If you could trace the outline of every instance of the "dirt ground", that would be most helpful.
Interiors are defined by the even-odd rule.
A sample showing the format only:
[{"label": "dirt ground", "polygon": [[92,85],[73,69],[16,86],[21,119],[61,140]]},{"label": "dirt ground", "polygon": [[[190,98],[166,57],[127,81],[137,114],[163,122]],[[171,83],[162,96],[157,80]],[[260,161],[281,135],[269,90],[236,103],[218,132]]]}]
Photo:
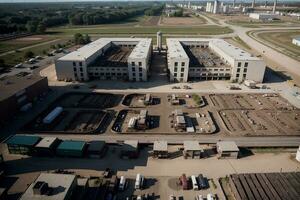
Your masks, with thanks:
[{"label": "dirt ground", "polygon": [[152,16],[150,17],[142,22],[142,23],[139,24],[142,26],[154,26],[158,25],[158,24],[160,20],[160,16]]},{"label": "dirt ground", "polygon": [[[84,177],[97,176],[101,176],[102,172],[108,167],[117,172],[117,177],[124,176],[131,180],[128,190],[123,193],[118,193],[122,196],[126,196],[132,194],[142,194],[154,192],[157,199],[166,200],[172,194],[177,197],[182,197],[186,200],[190,200],[194,198],[196,194],[202,194],[206,195],[208,192],[219,195],[220,199],[224,199],[222,190],[218,182],[218,178],[235,173],[256,173],[279,172],[281,169],[284,172],[295,171],[300,165],[292,159],[290,153],[257,153],[251,156],[235,160],[227,160],[219,159],[215,156],[204,159],[185,159],[181,156],[173,159],[154,159],[149,154],[152,148],[148,147],[142,150],[138,159],[128,160],[119,158],[120,149],[116,146],[110,146],[108,151],[104,158],[100,159],[76,158],[65,158],[55,157],[51,158],[41,157],[33,157],[8,154],[5,144],[1,144],[0,148],[6,162],[5,165],[6,173],[2,182],[7,186],[11,186],[8,192],[11,198],[9,199],[17,199],[36,178],[40,172],[51,172],[57,169],[63,169],[74,172],[76,174]],[[176,183],[179,177],[183,172],[188,176],[202,174],[210,180],[213,180],[214,184],[210,181],[210,189],[206,190],[196,191],[190,190],[184,191],[178,187]],[[133,186],[132,181],[138,172],[148,179],[146,190],[136,191],[131,189]],[[170,146],[174,149],[179,148],[179,146]],[[212,185],[216,184],[216,188]]]},{"label": "dirt ground", "polygon": [[[151,93],[152,98],[155,100],[153,105],[145,105],[143,101],[145,94],[130,95],[122,94],[108,94],[88,95],[80,93],[73,93],[67,97],[65,96],[59,98],[37,117],[24,127],[22,130],[32,133],[43,131],[57,132],[62,133],[81,132],[83,133],[87,131],[91,134],[115,134],[116,132],[120,134],[188,134],[212,134],[220,136],[243,136],[300,135],[300,110],[297,109],[280,96],[276,94],[197,94],[203,97],[206,105],[202,107],[196,105],[192,97],[193,94],[185,93],[177,94],[180,103],[177,105],[171,105],[171,94],[157,93]],[[60,106],[64,107],[64,113],[60,116],[49,126],[38,127],[36,123],[41,122],[44,117],[56,106]],[[147,110],[148,114],[146,122],[146,129],[132,128],[128,129],[129,120],[133,117],[138,117],[141,110]],[[175,110],[182,110],[187,126],[185,127],[191,127],[195,130],[191,132],[186,129],[175,129]]]},{"label": "dirt ground", "polygon": [[187,26],[194,26],[201,25],[205,24],[205,20],[199,17],[161,17],[161,25],[170,26],[176,26],[180,25]]}]

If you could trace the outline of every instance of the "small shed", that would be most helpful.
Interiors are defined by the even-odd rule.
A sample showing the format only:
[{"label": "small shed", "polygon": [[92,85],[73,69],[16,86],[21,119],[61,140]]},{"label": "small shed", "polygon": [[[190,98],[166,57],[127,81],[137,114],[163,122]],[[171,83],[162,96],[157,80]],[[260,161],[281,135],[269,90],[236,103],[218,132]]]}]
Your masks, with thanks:
[{"label": "small shed", "polygon": [[84,153],[84,151],[86,147],[86,143],[82,141],[78,141],[66,140],[67,141],[62,141],[59,145],[56,150],[57,155],[65,157],[71,156],[69,157],[82,157]]},{"label": "small shed", "polygon": [[154,141],[153,150],[153,156],[157,158],[168,158],[169,155],[168,150],[168,145],[167,141]]},{"label": "small shed", "polygon": [[55,150],[59,144],[60,142],[60,140],[58,138],[54,137],[44,137],[35,147],[35,151],[37,155],[46,156],[54,156],[55,154]]},{"label": "small shed", "polygon": [[15,135],[11,137],[6,141],[9,153],[14,154],[18,154],[29,155],[33,152],[34,148],[34,147],[41,139],[40,137],[36,136],[19,135]]},{"label": "small shed", "polygon": [[126,158],[130,159],[137,158],[139,155],[139,144],[137,140],[128,140],[124,141],[124,142],[121,148],[121,150],[120,157],[122,158]]},{"label": "small shed", "polygon": [[218,157],[221,158],[238,158],[239,150],[239,149],[235,142],[233,141],[221,141],[217,142],[217,147]]},{"label": "small shed", "polygon": [[196,158],[200,159],[203,153],[203,149],[200,145],[199,142],[195,141],[184,141],[184,150],[183,152],[184,158]]},{"label": "small shed", "polygon": [[107,150],[107,147],[105,141],[91,141],[88,145],[87,149],[87,153],[89,157],[94,158],[102,158],[105,154]]}]

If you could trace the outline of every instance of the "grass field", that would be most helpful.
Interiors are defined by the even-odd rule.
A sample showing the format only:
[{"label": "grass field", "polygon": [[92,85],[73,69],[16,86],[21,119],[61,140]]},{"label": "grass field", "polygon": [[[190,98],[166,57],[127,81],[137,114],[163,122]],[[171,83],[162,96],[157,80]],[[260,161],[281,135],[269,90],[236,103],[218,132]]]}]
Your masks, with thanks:
[{"label": "grass field", "polygon": [[[262,32],[257,32],[256,36],[260,39],[261,39],[271,44],[269,46],[278,51],[282,53],[295,59],[300,61],[300,47],[293,44],[292,43],[292,39],[295,37],[300,36],[300,31],[296,30],[290,30],[286,31]],[[253,37],[254,37],[255,32],[249,32],[248,34]]]},{"label": "grass field", "polygon": [[125,26],[127,27],[119,26],[114,26],[108,25],[106,26],[92,26],[80,27],[64,28],[66,27],[49,29],[48,32],[49,34],[60,35],[72,35],[76,33],[89,34],[110,34],[115,35],[130,34],[134,35],[135,34],[156,34],[159,30],[163,32],[163,34],[181,34],[190,35],[194,34],[201,35],[216,35],[230,33],[233,31],[230,28],[211,25],[206,25],[186,28],[186,27],[152,26],[140,27],[132,26],[134,27]]}]

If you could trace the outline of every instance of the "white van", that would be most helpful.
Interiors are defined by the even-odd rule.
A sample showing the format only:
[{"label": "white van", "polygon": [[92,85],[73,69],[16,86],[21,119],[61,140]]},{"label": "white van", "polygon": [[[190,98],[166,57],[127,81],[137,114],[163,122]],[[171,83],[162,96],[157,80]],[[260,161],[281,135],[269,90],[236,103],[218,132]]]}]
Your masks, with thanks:
[{"label": "white van", "polygon": [[207,200],[215,200],[215,199],[214,195],[209,193],[208,195],[207,193]]},{"label": "white van", "polygon": [[126,183],[126,179],[123,175],[122,177],[121,175],[118,188],[121,192],[122,191],[125,189]]},{"label": "white van", "polygon": [[137,174],[135,184],[135,189],[141,189],[143,185],[144,179],[142,175],[141,174]]},{"label": "white van", "polygon": [[199,190],[199,188],[196,177],[197,176],[193,175],[191,177],[193,188],[193,190]]}]

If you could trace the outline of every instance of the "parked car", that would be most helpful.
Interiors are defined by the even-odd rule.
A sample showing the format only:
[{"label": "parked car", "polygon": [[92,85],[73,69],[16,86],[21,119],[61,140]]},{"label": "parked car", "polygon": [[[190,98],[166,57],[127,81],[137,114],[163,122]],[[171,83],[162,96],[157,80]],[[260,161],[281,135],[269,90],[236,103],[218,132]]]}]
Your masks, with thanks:
[{"label": "parked car", "polygon": [[196,200],[204,200],[203,196],[201,195],[197,195],[195,199]]},{"label": "parked car", "polygon": [[169,200],[176,200],[176,197],[174,195],[170,195],[169,198]]},{"label": "parked car", "polygon": [[111,172],[110,168],[106,168],[104,172],[103,173],[104,178],[109,178],[112,174],[112,170]]},{"label": "parked car", "polygon": [[199,174],[198,179],[198,183],[200,187],[200,189],[207,189],[208,187],[208,182],[206,178],[201,174]]}]

